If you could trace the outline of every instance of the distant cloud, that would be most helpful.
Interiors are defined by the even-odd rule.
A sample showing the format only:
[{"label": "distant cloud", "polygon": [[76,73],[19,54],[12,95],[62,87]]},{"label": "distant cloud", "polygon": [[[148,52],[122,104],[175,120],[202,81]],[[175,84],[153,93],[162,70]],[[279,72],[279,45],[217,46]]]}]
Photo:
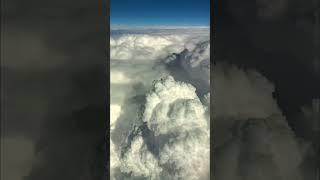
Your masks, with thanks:
[{"label": "distant cloud", "polygon": [[208,29],[211,27],[209,26],[163,26],[137,26],[119,25],[111,25],[111,30],[149,30],[147,29],[152,30],[152,29],[157,30],[173,30],[190,29]]},{"label": "distant cloud", "polygon": [[130,34],[125,31],[121,34],[110,37],[110,59],[129,60],[136,60],[153,59],[157,59],[164,58],[172,53],[179,53],[185,49],[185,45],[189,43],[195,43],[192,41],[200,41],[208,37],[208,30],[197,29],[193,31],[189,30],[174,29],[172,30],[155,30],[157,31],[148,30],[136,31],[141,33],[139,35],[138,33]]}]

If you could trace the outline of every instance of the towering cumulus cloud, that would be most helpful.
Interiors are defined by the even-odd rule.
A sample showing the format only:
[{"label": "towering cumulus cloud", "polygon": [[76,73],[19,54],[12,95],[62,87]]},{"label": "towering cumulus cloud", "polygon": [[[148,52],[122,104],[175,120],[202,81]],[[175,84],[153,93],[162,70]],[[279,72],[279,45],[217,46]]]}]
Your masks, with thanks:
[{"label": "towering cumulus cloud", "polygon": [[[202,54],[209,52],[200,50],[201,46],[209,43],[209,31],[205,28],[196,28],[191,30],[185,29],[168,29],[138,30],[132,31],[114,30],[110,40],[111,50],[111,119],[110,123],[111,129],[110,145],[111,159],[111,179],[148,179],[159,180],[163,179],[170,180],[178,179],[195,180],[202,180],[209,179],[209,160],[210,156],[209,135],[208,97],[209,89],[209,72],[204,76],[199,76],[200,70],[199,65],[203,66],[203,62],[196,62],[203,60]],[[203,93],[197,93],[201,86]],[[207,58],[207,67],[209,67],[209,58]],[[193,83],[200,79],[200,84]]]},{"label": "towering cumulus cloud", "polygon": [[163,136],[168,136],[167,141],[160,150],[160,163],[168,171],[172,171],[171,176],[175,178],[190,179],[198,179],[204,175],[208,174],[209,164],[209,130],[207,122],[205,118],[205,106],[200,101],[195,92],[195,88],[188,84],[177,82],[170,76],[155,82],[152,92],[147,95],[147,101],[144,113],[144,121],[156,137]]}]

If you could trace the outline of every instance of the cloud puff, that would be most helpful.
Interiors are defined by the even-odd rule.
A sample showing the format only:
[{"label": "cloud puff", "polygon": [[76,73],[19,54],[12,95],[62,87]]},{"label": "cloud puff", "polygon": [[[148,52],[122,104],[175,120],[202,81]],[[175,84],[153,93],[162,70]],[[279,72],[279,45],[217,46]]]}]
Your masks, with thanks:
[{"label": "cloud puff", "polygon": [[122,172],[127,173],[132,173],[133,176],[141,176],[153,179],[159,178],[159,174],[162,170],[162,168],[158,165],[158,161],[156,157],[150,152],[144,142],[143,138],[140,136],[135,136],[131,143],[131,147],[129,149],[120,160],[121,163],[120,168]]},{"label": "cloud puff", "polygon": [[206,122],[203,116],[204,112],[204,108],[200,101],[195,92],[195,88],[189,84],[187,84],[180,82],[176,82],[171,75],[162,79],[155,81],[153,87],[152,92],[147,95],[145,109],[143,119],[147,124],[150,129],[155,132],[156,135],[169,133],[176,130],[174,129],[178,127],[187,130],[187,128],[202,128],[206,127]]},{"label": "cloud puff", "polygon": [[[146,127],[140,126],[140,131],[132,130],[127,140],[128,150],[125,145],[121,147],[124,152],[123,156],[119,158],[120,166],[120,170],[124,173],[132,173],[133,176],[141,176],[153,179],[183,179],[190,180],[205,179],[209,177],[209,154],[210,150],[209,139],[209,130],[205,113],[205,108],[195,93],[195,88],[191,85],[180,82],[176,82],[171,76],[169,76],[155,81],[151,90],[147,95],[146,105],[144,109],[143,117]],[[147,136],[145,131],[149,131],[153,136]],[[149,149],[151,145],[154,149]]]}]

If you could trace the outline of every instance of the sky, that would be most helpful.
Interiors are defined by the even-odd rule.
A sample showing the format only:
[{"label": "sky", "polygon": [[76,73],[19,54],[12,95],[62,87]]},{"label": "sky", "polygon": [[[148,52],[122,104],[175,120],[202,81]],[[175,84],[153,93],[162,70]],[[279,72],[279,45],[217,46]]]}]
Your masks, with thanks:
[{"label": "sky", "polygon": [[117,26],[121,25],[130,26],[209,26],[210,22],[210,0],[186,0],[182,1],[174,0],[132,0],[110,0],[110,18],[111,26]]}]

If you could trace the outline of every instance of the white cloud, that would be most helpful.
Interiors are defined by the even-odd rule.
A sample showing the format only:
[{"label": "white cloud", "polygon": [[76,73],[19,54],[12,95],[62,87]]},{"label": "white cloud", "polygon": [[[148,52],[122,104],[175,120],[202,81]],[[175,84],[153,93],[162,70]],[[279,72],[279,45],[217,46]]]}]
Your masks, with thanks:
[{"label": "white cloud", "polygon": [[210,151],[209,136],[208,132],[200,130],[196,128],[195,129],[186,131],[185,133],[180,133],[179,136],[169,140],[171,142],[166,144],[160,154],[160,164],[172,171],[166,176],[172,179],[199,180],[209,179],[210,171]]},{"label": "white cloud", "polygon": [[148,127],[157,135],[162,134],[166,134],[172,132],[177,131],[177,127],[181,130],[188,131],[188,129],[201,128],[207,128],[207,122],[204,116],[205,109],[197,96],[195,92],[195,88],[189,84],[184,83],[180,82],[177,82],[170,76],[154,81],[154,85],[151,93],[147,94],[146,101],[145,109],[143,119],[144,122],[147,122]]},{"label": "white cloud", "polygon": [[[193,83],[176,81],[171,75],[176,76],[173,72],[168,70],[163,62],[173,53],[180,54],[184,60],[179,67],[189,72],[185,77],[197,79],[201,79],[208,92],[208,85],[209,73],[201,68],[208,68],[210,46],[208,46],[209,33],[208,29],[199,28],[193,29],[148,29],[141,30],[120,31],[110,38],[111,66],[111,126],[111,169],[112,179],[120,179],[129,176],[138,178],[165,179],[171,180],[181,178],[187,180],[202,180],[209,179],[209,117],[208,96],[199,98]],[[144,131],[148,131],[150,135],[146,135]],[[203,72],[207,73],[203,78]],[[201,74],[196,74],[202,70]],[[172,60],[176,61],[175,56]]]},{"label": "white cloud", "polygon": [[144,139],[150,136],[144,136],[143,132],[132,130],[126,142],[129,146],[129,150],[125,144],[122,148],[125,152],[122,158],[120,158],[120,170],[124,173],[132,173],[133,176],[139,177],[141,176],[153,179],[177,179],[181,178],[187,180],[199,180],[208,179],[209,175],[209,159],[210,153],[208,120],[205,114],[206,108],[201,102],[195,92],[195,88],[188,84],[180,82],[176,82],[172,77],[168,76],[167,77],[154,81],[153,85],[147,96],[146,104],[144,108],[143,119],[150,131],[154,134],[155,138],[162,136],[168,137],[162,140],[163,146],[154,142],[153,147],[159,150],[159,155],[146,147],[150,141]]},{"label": "white cloud", "polygon": [[147,148],[142,137],[140,136],[136,136],[131,142],[131,146],[127,152],[125,153],[124,157],[120,159],[121,164],[120,168],[122,172],[127,173],[132,173],[134,177],[135,176],[141,176],[149,178],[154,179],[158,178],[160,173],[162,169],[158,164],[158,160],[154,156]]},{"label": "white cloud", "polygon": [[110,73],[110,83],[115,84],[125,84],[130,83],[130,78],[126,76],[124,72],[111,70]]},{"label": "white cloud", "polygon": [[174,179],[199,180],[209,175],[209,158],[210,160],[209,129],[205,113],[205,107],[198,98],[195,92],[195,88],[188,84],[177,82],[171,77],[167,77],[155,82],[152,91],[147,96],[147,100],[145,108],[144,119],[147,123],[148,127],[157,135],[162,134],[173,134],[174,138],[169,138],[160,153],[159,157],[161,165],[169,171],[166,176]]},{"label": "white cloud", "polygon": [[183,30],[184,32],[188,32],[188,30],[194,30],[198,31],[202,29],[208,31],[210,27],[206,26],[135,26],[117,25],[113,25],[111,28],[111,30],[127,30],[131,31],[136,30],[154,30],[159,31],[168,30],[179,31]]},{"label": "white cloud", "polygon": [[110,126],[111,130],[113,130],[115,125],[116,120],[119,118],[121,111],[121,107],[120,105],[112,104],[110,106]]},{"label": "white cloud", "polygon": [[127,34],[123,34],[115,36],[110,36],[110,55],[111,59],[124,60],[153,60],[163,58],[173,53],[179,53],[184,50],[186,45],[190,46],[196,41],[200,41],[204,39],[208,39],[208,30],[198,29],[194,29],[194,31],[189,32],[186,30],[182,30],[176,31],[168,30],[156,31],[156,32],[148,30],[141,31],[145,33]]}]

